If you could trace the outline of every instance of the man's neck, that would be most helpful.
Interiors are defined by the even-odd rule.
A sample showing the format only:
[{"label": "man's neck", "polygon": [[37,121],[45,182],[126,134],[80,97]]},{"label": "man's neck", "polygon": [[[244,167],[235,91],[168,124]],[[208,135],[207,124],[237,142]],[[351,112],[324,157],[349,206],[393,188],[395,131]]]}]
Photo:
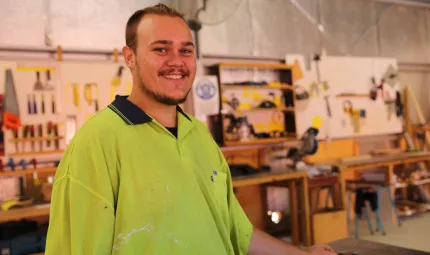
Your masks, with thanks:
[{"label": "man's neck", "polygon": [[176,106],[171,106],[160,103],[155,100],[144,93],[141,92],[137,93],[132,91],[129,96],[128,99],[146,113],[162,125],[166,127],[177,127],[177,110]]}]

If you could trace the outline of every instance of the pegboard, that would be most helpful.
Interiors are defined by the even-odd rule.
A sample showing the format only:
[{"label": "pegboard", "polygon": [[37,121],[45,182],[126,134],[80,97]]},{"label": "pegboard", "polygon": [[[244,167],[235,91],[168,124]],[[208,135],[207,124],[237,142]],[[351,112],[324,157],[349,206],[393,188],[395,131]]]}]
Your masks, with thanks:
[{"label": "pegboard", "polygon": [[[387,78],[391,74],[397,72],[398,67],[396,59],[384,58],[346,57],[322,56],[318,62],[312,59],[306,63],[305,57],[298,55],[286,55],[286,63],[292,63],[295,59],[299,61],[303,75],[301,79],[295,81],[295,86],[300,86],[310,94],[309,98],[304,100],[296,100],[296,122],[298,135],[303,134],[312,124],[316,116],[323,120],[318,137],[319,139],[334,138],[345,138],[358,136],[392,134],[403,132],[403,118],[396,115],[394,104],[385,104],[386,99],[394,99],[397,91],[402,90],[396,78]],[[382,90],[377,90],[377,100],[371,100],[369,94],[373,86],[372,76],[378,85],[383,77],[386,81]],[[363,113],[356,118],[352,118],[352,114],[345,112],[345,105],[349,105],[350,101],[352,108]],[[327,102],[331,113],[331,118],[327,108]],[[355,96],[345,96],[345,94],[355,94]],[[317,72],[319,67],[319,84]],[[318,86],[311,86],[314,82]]]}]

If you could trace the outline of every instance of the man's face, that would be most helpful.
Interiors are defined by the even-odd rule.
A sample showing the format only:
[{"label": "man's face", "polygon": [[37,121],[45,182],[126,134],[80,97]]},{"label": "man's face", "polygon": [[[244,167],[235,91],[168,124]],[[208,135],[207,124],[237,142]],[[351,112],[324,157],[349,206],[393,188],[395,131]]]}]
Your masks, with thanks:
[{"label": "man's face", "polygon": [[163,104],[170,105],[176,105],[184,102],[192,86],[195,77],[196,69],[196,64],[195,51],[191,33],[187,25],[181,18],[156,15],[148,15],[143,18],[139,24],[137,30],[137,39],[134,72],[139,82],[139,86],[141,90]]}]

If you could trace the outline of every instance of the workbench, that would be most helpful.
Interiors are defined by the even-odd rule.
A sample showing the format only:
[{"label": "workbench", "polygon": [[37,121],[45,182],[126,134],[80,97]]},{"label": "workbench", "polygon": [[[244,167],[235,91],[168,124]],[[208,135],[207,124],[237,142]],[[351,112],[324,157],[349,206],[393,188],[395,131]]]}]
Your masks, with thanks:
[{"label": "workbench", "polygon": [[[303,172],[286,169],[285,171],[275,172],[264,172],[248,176],[234,177],[233,180],[233,188],[235,189],[235,193],[245,212],[249,216],[252,223],[253,219],[253,215],[249,215],[256,211],[260,211],[257,215],[262,218],[262,222],[265,222],[267,218],[267,197],[266,188],[270,186],[278,186],[287,187],[290,191],[290,200],[292,232],[292,239],[294,244],[299,244],[301,238],[303,245],[307,246],[311,245],[310,218],[309,200],[307,179],[308,177],[307,172]],[[258,187],[260,192],[260,197],[258,198],[253,196],[247,192],[247,189],[252,187]],[[266,224],[262,224],[256,227],[264,228]],[[299,191],[297,194],[297,187]]]},{"label": "workbench", "polygon": [[387,254],[392,255],[429,255],[430,253],[426,252],[408,249],[390,245],[363,240],[352,238],[348,238],[340,240],[327,244],[331,247],[338,253],[343,252],[354,252],[358,255],[383,255]]},{"label": "workbench", "polygon": [[[337,166],[340,172],[342,193],[346,194],[346,177],[348,173],[355,172],[360,172],[364,171],[377,169],[382,168],[386,168],[386,176],[385,181],[387,185],[391,186],[392,191],[393,195],[396,187],[403,186],[399,183],[394,183],[394,170],[395,166],[430,161],[430,152],[405,152],[389,155],[377,156],[373,156],[368,159],[364,159],[356,160],[348,162],[343,162],[340,160],[331,161],[325,163]],[[346,196],[343,196],[344,204],[346,204]]]}]

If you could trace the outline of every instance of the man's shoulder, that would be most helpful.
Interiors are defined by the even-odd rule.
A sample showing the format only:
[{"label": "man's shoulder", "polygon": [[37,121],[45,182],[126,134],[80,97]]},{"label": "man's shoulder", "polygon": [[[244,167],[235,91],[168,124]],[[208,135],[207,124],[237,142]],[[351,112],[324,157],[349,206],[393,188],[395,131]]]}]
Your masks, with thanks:
[{"label": "man's shoulder", "polygon": [[107,138],[111,137],[122,129],[127,125],[121,117],[120,117],[110,109],[106,107],[88,120],[79,128],[74,137],[74,140],[83,140],[88,141],[103,140],[107,140]]}]

